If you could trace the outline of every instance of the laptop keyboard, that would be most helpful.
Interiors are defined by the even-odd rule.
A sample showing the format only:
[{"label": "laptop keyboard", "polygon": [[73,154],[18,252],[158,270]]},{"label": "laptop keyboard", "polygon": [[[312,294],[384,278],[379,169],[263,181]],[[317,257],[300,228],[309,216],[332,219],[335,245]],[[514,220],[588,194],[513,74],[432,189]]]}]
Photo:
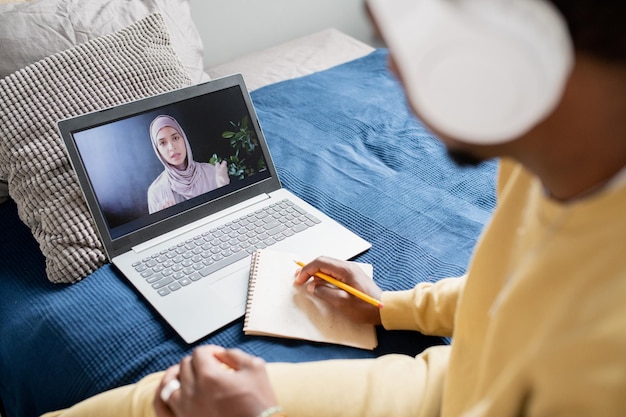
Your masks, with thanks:
[{"label": "laptop keyboard", "polygon": [[161,296],[165,296],[197,281],[226,266],[245,258],[258,249],[263,249],[317,224],[321,221],[289,200],[282,200],[247,215],[189,239],[135,263],[133,266]]}]

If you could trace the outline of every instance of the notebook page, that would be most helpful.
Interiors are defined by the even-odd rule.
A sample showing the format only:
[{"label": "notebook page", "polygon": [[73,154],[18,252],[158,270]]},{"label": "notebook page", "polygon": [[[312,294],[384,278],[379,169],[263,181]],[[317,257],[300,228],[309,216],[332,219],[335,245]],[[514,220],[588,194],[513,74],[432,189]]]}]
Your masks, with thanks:
[{"label": "notebook page", "polygon": [[[244,324],[244,333],[251,335],[264,335],[308,340],[312,341],[345,345],[365,349],[374,349],[377,344],[376,332],[373,325],[355,323],[339,313],[326,303],[309,294],[306,290],[306,286],[297,286],[293,284],[295,271],[299,268],[294,262],[298,255],[265,249],[256,252],[252,260],[248,299]],[[358,264],[369,276],[373,276],[373,266],[368,264]]]}]

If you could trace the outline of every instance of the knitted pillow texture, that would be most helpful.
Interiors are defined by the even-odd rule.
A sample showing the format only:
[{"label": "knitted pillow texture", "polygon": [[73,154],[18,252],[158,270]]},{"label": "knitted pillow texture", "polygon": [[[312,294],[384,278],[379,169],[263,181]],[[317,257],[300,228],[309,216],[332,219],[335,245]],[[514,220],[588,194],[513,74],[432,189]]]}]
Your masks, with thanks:
[{"label": "knitted pillow texture", "polygon": [[51,55],[96,38],[116,32],[153,13],[158,13],[162,15],[166,23],[173,47],[194,82],[199,82],[204,78],[202,41],[192,18],[191,8],[188,0],[64,0],[6,1],[0,0],[0,40],[2,55],[0,62],[0,77],[6,76],[20,69]]},{"label": "knitted pillow texture", "polygon": [[26,67],[0,80],[0,177],[8,178],[10,196],[16,202],[20,219],[30,228],[46,259],[46,272],[49,280],[56,283],[72,283],[80,280],[104,264],[106,259],[103,247],[67,156],[56,126],[58,120],[106,108],[191,85],[191,79],[172,48],[163,17],[157,12],[118,32],[95,39],[44,59]]},{"label": "knitted pillow texture", "polygon": [[[165,20],[171,40],[172,46],[195,83],[208,79],[203,68],[203,50],[202,41],[192,18],[189,0],[91,0],[87,1],[65,0],[0,0],[0,79],[46,57],[85,42],[120,30],[152,13],[160,13]],[[8,194],[7,188],[0,182],[0,204]],[[0,176],[0,181],[7,179]]]}]

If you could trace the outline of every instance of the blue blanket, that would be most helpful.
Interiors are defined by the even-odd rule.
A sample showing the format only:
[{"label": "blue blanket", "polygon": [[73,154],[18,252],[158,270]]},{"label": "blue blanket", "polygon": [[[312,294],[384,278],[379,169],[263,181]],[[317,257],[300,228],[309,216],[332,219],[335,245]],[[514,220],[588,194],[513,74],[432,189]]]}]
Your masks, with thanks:
[{"label": "blue blanket", "polygon": [[[447,160],[445,149],[409,112],[399,85],[386,69],[387,51],[379,50],[370,55],[326,71],[262,88],[251,94],[284,186],[371,242],[373,248],[356,259],[374,264],[376,281],[383,289],[408,289],[417,283],[463,274],[477,238],[495,205],[495,161],[470,169],[459,169]],[[0,205],[0,397],[6,409],[5,417],[26,417],[67,406],[107,389],[132,382],[177,362],[193,348],[182,341],[109,264],[77,284],[68,286],[49,284],[45,278],[43,258],[27,229],[19,222],[13,202]],[[200,342],[240,348],[271,361],[307,361],[334,358],[368,358],[394,351],[414,355],[430,345],[445,343],[444,339],[407,332],[378,331],[380,346],[373,352],[345,347],[243,335],[241,319]]]}]

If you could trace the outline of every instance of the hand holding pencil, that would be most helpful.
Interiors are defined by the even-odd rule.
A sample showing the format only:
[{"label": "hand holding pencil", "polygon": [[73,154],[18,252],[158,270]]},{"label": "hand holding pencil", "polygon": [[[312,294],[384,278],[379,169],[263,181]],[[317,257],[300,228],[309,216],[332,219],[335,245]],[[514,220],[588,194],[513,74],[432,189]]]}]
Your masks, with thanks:
[{"label": "hand holding pencil", "polygon": [[293,260],[303,268],[296,273],[295,285],[305,285],[308,291],[333,306],[337,311],[349,317],[356,322],[377,325],[381,324],[380,311],[382,304],[380,300],[382,291],[369,276],[364,273],[356,264],[327,257],[320,257],[305,265],[295,260]]}]

